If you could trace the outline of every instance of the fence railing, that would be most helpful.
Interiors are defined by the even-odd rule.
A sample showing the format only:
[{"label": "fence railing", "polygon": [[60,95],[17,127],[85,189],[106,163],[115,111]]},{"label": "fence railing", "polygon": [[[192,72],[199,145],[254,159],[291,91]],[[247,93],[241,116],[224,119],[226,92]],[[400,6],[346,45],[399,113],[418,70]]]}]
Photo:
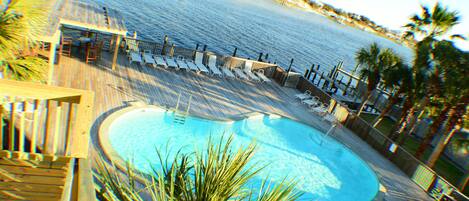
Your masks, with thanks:
[{"label": "fence railing", "polygon": [[[366,121],[359,117],[344,104],[339,103],[331,96],[317,87],[303,76],[298,83],[297,88],[301,91],[309,90],[314,96],[318,96],[323,103],[329,104],[329,110],[343,125],[349,129],[377,151],[384,157],[385,157],[398,167],[407,175],[419,186],[435,199],[439,199],[443,196],[450,196],[457,200],[467,201],[469,198],[462,193],[454,186],[439,175],[433,170],[416,158],[410,153],[371,125]],[[281,77],[281,72],[277,71],[276,77]]]},{"label": "fence railing", "polygon": [[[196,50],[182,47],[174,46],[170,44],[161,44],[154,41],[145,40],[130,38],[129,37],[124,39],[124,43],[132,40],[132,44],[136,44],[140,52],[148,50],[157,55],[168,55],[172,54],[173,58],[174,57],[180,56],[190,60],[194,60]],[[236,68],[244,66],[244,64],[248,59],[245,58],[235,57],[228,55],[223,55],[208,51],[204,51],[204,57],[203,61],[206,65],[208,63],[207,59],[209,55],[215,55],[217,58],[216,65],[220,66],[224,66],[230,68]],[[253,62],[252,70],[264,69],[266,75],[270,77],[273,73],[273,71],[277,65],[275,64],[259,61],[249,60]],[[202,50],[198,50],[196,51],[202,52]]]},{"label": "fence railing", "polygon": [[34,156],[44,156],[85,158],[88,156],[89,140],[90,136],[89,132],[92,119],[92,112],[94,101],[94,93],[89,91],[49,86],[40,84],[7,80],[0,79],[0,118],[7,121],[0,121],[0,150],[13,156],[20,156],[25,153]]}]

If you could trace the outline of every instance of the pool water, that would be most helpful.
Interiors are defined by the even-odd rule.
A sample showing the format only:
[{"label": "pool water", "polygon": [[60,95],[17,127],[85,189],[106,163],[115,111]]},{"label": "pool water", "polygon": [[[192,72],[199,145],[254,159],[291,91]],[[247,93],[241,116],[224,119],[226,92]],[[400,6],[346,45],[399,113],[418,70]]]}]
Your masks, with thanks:
[{"label": "pool water", "polygon": [[195,150],[205,150],[209,138],[216,140],[223,136],[228,137],[233,133],[233,147],[245,146],[255,139],[258,148],[251,164],[265,164],[269,165],[255,179],[253,186],[259,185],[267,176],[275,182],[282,180],[286,177],[298,181],[297,190],[304,192],[301,200],[350,200],[359,201],[372,200],[378,191],[378,181],[373,171],[357,156],[341,144],[329,137],[324,137],[324,133],[306,125],[284,118],[269,116],[257,116],[234,122],[227,122],[213,121],[192,117],[187,118],[185,124],[174,123],[174,113],[156,109],[136,109],[119,117],[109,126],[109,138],[111,146],[124,160],[132,160],[138,169],[145,172],[151,170],[151,163],[156,166],[159,161],[156,156],[156,149],[161,150],[163,154],[175,155],[177,151],[181,149],[186,153],[191,153]]}]

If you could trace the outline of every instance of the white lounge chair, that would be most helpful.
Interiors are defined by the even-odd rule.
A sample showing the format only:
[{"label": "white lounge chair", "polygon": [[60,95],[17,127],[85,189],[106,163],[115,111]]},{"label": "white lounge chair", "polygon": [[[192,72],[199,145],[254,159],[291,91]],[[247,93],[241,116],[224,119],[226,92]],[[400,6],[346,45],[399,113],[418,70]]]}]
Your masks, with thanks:
[{"label": "white lounge chair", "polygon": [[337,119],[333,114],[327,113],[327,114],[323,116],[323,120],[324,120],[330,123],[333,123],[337,121]]},{"label": "white lounge chair", "polygon": [[212,73],[213,74],[217,76],[222,77],[222,74],[216,65],[216,59],[217,59],[215,55],[210,55],[208,61],[208,66]]},{"label": "white lounge chair", "polygon": [[143,61],[145,65],[150,65],[154,67],[158,66],[157,65],[150,50],[144,50],[143,54],[142,52],[143,60]]},{"label": "white lounge chair", "polygon": [[165,56],[165,60],[169,68],[171,68],[178,69],[179,67],[175,61],[174,58],[167,56]]},{"label": "white lounge chair", "polygon": [[314,96],[316,97],[312,97],[312,99],[310,99],[302,100],[302,103],[307,105],[308,107],[312,108],[317,106],[321,104],[321,102],[320,102],[318,97]]},{"label": "white lounge chair", "polygon": [[153,58],[154,58],[157,65],[158,66],[165,67],[163,68],[168,68],[167,64],[162,56],[156,55],[154,55]]},{"label": "white lounge chair", "polygon": [[261,80],[252,72],[252,68],[253,62],[248,60],[248,61],[245,62],[245,65],[243,70],[246,74],[251,80],[259,82]]},{"label": "white lounge chair", "polygon": [[256,72],[255,73],[261,80],[263,82],[271,82],[271,80],[267,77],[265,76],[264,71],[265,70],[261,69]]},{"label": "white lounge chair", "polygon": [[233,72],[235,73],[236,77],[240,79],[249,80],[249,78],[245,75],[241,69],[237,68],[233,68]]},{"label": "white lounge chair", "polygon": [[301,101],[304,100],[311,98],[312,98],[311,93],[309,90],[306,90],[304,93],[300,94],[296,94],[295,97],[301,100]]},{"label": "white lounge chair", "polygon": [[186,64],[188,65],[189,69],[195,72],[199,73],[200,71],[196,64],[191,60],[186,60]]},{"label": "white lounge chair", "polygon": [[315,113],[321,116],[323,116],[327,114],[328,114],[328,107],[330,107],[326,104],[320,104],[319,106],[311,108],[311,112]]},{"label": "white lounge chair", "polygon": [[185,61],[184,57],[180,56],[178,56],[176,60],[177,65],[178,63],[179,68],[187,71],[189,70],[189,68],[186,62]]},{"label": "white lounge chair", "polygon": [[221,67],[221,69],[224,75],[229,78],[236,78],[236,77],[231,70],[227,67],[226,68],[226,63],[225,66]]},{"label": "white lounge chair", "polygon": [[210,72],[203,63],[203,53],[199,52],[196,52],[195,59],[195,63],[198,68],[199,68],[200,72],[207,73],[207,74],[210,73]]},{"label": "white lounge chair", "polygon": [[135,62],[141,64],[142,64],[142,59],[141,55],[137,52],[133,51],[129,51],[128,55],[129,63],[131,64]]}]

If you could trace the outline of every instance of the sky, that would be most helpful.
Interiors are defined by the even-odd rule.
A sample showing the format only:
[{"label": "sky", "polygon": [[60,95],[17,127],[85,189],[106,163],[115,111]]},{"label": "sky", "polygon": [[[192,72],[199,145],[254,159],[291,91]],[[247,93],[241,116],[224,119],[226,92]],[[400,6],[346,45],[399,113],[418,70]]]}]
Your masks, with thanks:
[{"label": "sky", "polygon": [[[433,7],[438,0],[319,0],[321,1],[342,9],[348,12],[352,12],[366,16],[378,24],[394,30],[403,30],[402,26],[408,23],[408,18],[416,13],[421,13],[420,5],[426,5],[429,7]],[[451,32],[454,34],[462,34],[469,38],[469,0],[439,0],[443,5],[448,7],[452,11],[457,10],[461,17],[461,23],[454,27]],[[469,51],[469,41],[465,41],[457,40],[456,45],[464,50]]]}]

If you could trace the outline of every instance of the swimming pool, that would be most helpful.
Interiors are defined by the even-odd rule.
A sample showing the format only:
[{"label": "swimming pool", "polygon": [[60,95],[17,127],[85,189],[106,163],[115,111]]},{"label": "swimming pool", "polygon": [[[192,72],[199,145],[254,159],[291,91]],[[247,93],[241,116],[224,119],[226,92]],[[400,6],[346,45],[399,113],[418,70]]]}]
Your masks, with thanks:
[{"label": "swimming pool", "polygon": [[[173,155],[180,149],[187,153],[202,149],[206,145],[209,138],[216,139],[224,135],[234,134],[233,146],[247,145],[255,138],[258,149],[251,163],[269,164],[255,180],[260,183],[267,176],[276,182],[286,177],[298,180],[297,190],[306,192],[300,200],[373,200],[378,190],[378,181],[374,173],[365,162],[341,144],[329,137],[324,137],[323,133],[313,128],[286,118],[274,116],[255,116],[243,120],[230,122],[213,121],[194,117],[188,117],[184,124],[174,123],[174,113],[157,108],[142,108],[127,111],[112,119],[106,130],[106,139],[101,139],[101,142],[106,141],[111,148],[113,153],[124,160],[132,160],[137,168],[143,172],[150,171],[150,162],[157,162],[155,147],[159,148],[165,154]],[[166,153],[166,147],[170,148]]]}]

